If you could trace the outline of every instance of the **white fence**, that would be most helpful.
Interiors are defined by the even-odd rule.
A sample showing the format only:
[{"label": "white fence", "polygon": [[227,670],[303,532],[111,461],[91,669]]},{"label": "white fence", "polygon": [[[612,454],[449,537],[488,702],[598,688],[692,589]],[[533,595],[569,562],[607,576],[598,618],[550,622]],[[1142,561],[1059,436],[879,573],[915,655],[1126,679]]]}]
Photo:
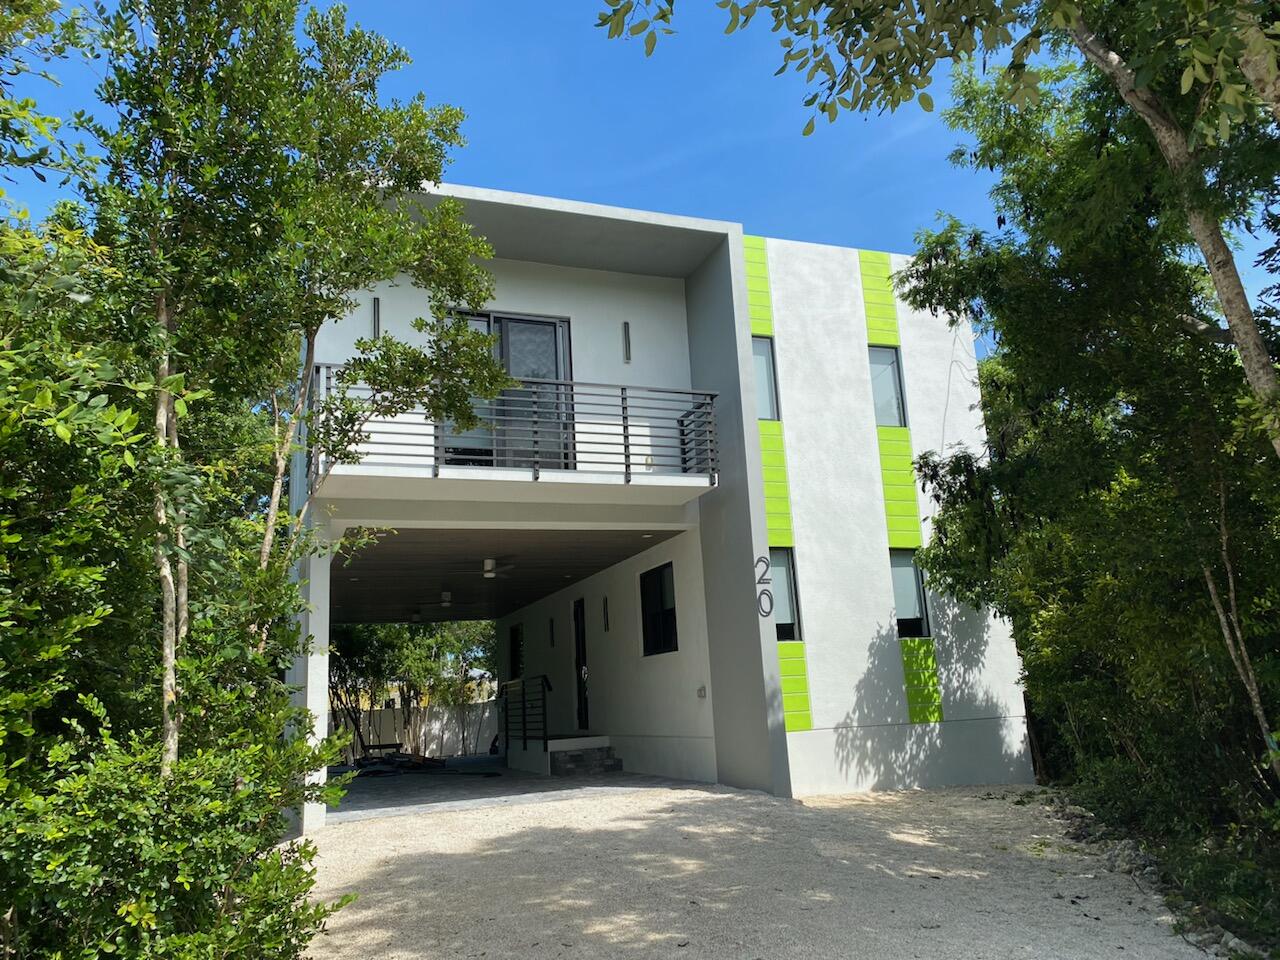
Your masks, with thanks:
[{"label": "white fence", "polygon": [[[405,730],[404,711],[400,708],[384,708],[361,711],[361,722],[366,744],[402,743],[402,751],[419,755],[442,757],[463,755],[486,754],[494,738],[501,730],[499,700],[489,700],[460,707],[431,706],[413,709],[409,729]],[[345,714],[336,711],[332,716],[334,730],[350,730],[350,724]],[[352,761],[359,753],[359,746],[352,731],[352,743],[347,749],[347,760]]]}]

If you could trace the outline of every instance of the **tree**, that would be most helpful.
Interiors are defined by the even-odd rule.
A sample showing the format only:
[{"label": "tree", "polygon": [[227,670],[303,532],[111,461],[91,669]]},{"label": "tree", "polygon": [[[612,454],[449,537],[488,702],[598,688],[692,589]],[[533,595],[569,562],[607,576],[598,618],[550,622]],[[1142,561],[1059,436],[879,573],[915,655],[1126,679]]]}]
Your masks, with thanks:
[{"label": "tree", "polygon": [[[0,224],[0,776],[0,951],[23,956],[250,956],[296,960],[337,904],[310,903],[314,849],[307,842],[282,843],[289,809],[337,799],[342,781],[320,786],[308,775],[337,759],[337,741],[315,741],[310,712],[293,706],[283,671],[308,644],[297,628],[304,606],[290,564],[324,545],[281,502],[278,449],[289,453],[298,427],[290,404],[308,378],[299,372],[305,326],[344,306],[347,281],[388,272],[429,280],[426,346],[374,344],[360,362],[375,382],[374,403],[352,398],[339,408],[347,431],[325,437],[336,454],[360,438],[362,417],[395,401],[469,416],[469,398],[497,380],[485,339],[458,335],[449,312],[488,289],[472,257],[485,251],[446,203],[412,216],[424,163],[441,165],[456,140],[457,112],[380,103],[377,84],[401,54],[329,13],[296,39],[297,2],[136,2],[86,20],[106,68],[100,95],[108,115],[82,124],[101,138],[103,174],[56,141],[57,123],[0,85],[0,145],[9,164],[71,177],[86,204],[61,207],[39,228],[12,214]],[[23,0],[0,13],[0,76],[10,77],[17,50],[33,62],[88,40],[50,2]],[[306,222],[329,211],[319,187],[344,180],[366,188],[337,221]],[[373,197],[387,201],[393,213],[368,212]]]},{"label": "tree", "polygon": [[345,625],[334,629],[333,658],[330,663],[330,696],[332,705],[354,729],[361,753],[367,755],[368,744],[364,735],[363,708],[366,703],[371,709],[381,702],[390,688],[396,686],[406,740],[412,727],[415,710],[423,704],[456,711],[463,753],[467,746],[466,708],[477,700],[480,685],[492,675],[496,637],[493,621],[465,621],[428,624],[373,624]]},{"label": "tree", "polygon": [[285,556],[272,557],[289,455],[309,405],[315,338],[323,323],[349,311],[352,291],[405,274],[425,291],[430,318],[417,321],[430,345],[419,347],[385,338],[364,341],[342,384],[364,379],[373,389],[368,399],[340,391],[313,424],[313,437],[331,463],[351,455],[369,418],[423,406],[435,417],[471,424],[471,395],[493,395],[505,382],[484,338],[470,332],[455,310],[477,307],[489,294],[488,277],[474,261],[488,249],[472,237],[454,203],[426,206],[422,191],[441,178],[448,150],[460,143],[458,110],[426,107],[424,98],[384,106],[377,93],[383,76],[408,62],[402,49],[347,23],[341,6],[307,15],[301,49],[293,36],[300,0],[141,0],[108,16],[103,26],[107,73],[98,95],[114,115],[89,126],[106,147],[106,176],[86,189],[99,239],[117,253],[122,300],[131,302],[136,336],[148,344],[154,372],[154,555],[161,610],[163,766],[172,768],[179,744],[178,657],[190,627],[190,512],[201,497],[202,468],[183,452],[181,423],[190,405],[216,388],[222,398],[266,403],[272,414],[272,483],[264,498],[259,570],[294,559],[303,519],[290,517],[291,538]]},{"label": "tree", "polygon": [[920,478],[938,505],[930,544],[919,553],[931,588],[1007,617],[1018,645],[1031,716],[1055,775],[1070,782],[1103,815],[1139,829],[1165,849],[1167,870],[1192,898],[1264,937],[1276,935],[1274,823],[1280,792],[1275,746],[1280,607],[1272,572],[1280,562],[1280,475],[1264,429],[1249,413],[1244,375],[1230,347],[1193,331],[1213,324],[1215,303],[1205,270],[1179,256],[1178,231],[1161,222],[1160,167],[1150,162],[1153,147],[1132,115],[1115,111],[1110,92],[1091,70],[1064,68],[1047,73],[1038,103],[1012,111],[997,83],[961,75],[948,121],[974,138],[974,148],[956,153],[957,162],[990,165],[1000,174],[992,194],[1003,231],[991,234],[951,221],[920,238],[920,249],[898,281],[910,304],[978,325],[996,346],[979,371],[987,443],[981,449],[938,451],[917,460]]},{"label": "tree", "polygon": [[[1206,4],[1193,0],[1155,0],[1129,5],[1100,0],[1086,4],[1065,0],[981,0],[945,5],[849,0],[722,0],[729,17],[727,33],[744,28],[763,11],[781,37],[784,70],[802,71],[813,88],[804,103],[814,111],[804,130],[811,134],[818,113],[833,122],[842,110],[894,109],[913,100],[932,110],[929,87],[935,67],[1007,54],[1002,92],[1013,104],[1033,103],[1041,93],[1042,71],[1033,65],[1042,53],[1080,56],[1107,81],[1113,93],[1143,125],[1169,176],[1164,216],[1182,222],[1207,266],[1222,314],[1275,451],[1280,458],[1280,381],[1271,349],[1275,331],[1253,311],[1223,226],[1239,225],[1256,213],[1261,196],[1223,197],[1217,181],[1224,169],[1241,166],[1237,144],[1264,135],[1275,156],[1274,125],[1280,118],[1280,20],[1269,5],[1243,2]],[[659,34],[671,33],[675,0],[609,0],[598,21],[612,37],[644,35],[646,53],[653,53]]]}]

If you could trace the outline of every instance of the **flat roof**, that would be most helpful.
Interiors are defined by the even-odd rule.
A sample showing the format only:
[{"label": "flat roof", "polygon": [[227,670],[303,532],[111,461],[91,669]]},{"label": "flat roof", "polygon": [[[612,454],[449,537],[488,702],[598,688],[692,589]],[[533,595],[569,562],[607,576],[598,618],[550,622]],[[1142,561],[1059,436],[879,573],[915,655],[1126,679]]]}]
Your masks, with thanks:
[{"label": "flat roof", "polygon": [[440,184],[432,188],[431,196],[456,198],[464,204],[468,223],[494,247],[494,257],[627,273],[680,278],[689,277],[728,236],[741,236],[742,224],[667,214],[455,184]]}]

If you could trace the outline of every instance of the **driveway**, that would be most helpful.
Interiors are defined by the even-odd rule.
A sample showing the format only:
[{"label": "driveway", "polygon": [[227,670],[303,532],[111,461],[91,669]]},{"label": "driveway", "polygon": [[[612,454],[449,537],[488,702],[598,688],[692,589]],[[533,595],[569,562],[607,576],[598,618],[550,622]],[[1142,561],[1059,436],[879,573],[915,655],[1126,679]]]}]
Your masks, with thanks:
[{"label": "driveway", "polygon": [[621,777],[574,790],[451,804],[331,825],[319,835],[318,896],[327,900],[352,891],[360,897],[337,914],[311,950],[315,960],[386,958],[723,958],[729,960],[792,958],[929,958],[935,960],[1204,958],[1204,954],[1171,932],[1171,919],[1162,903],[1125,875],[1108,873],[1093,852],[1068,842],[1037,800],[1013,788],[968,788],[791,801],[722,788],[642,781]]}]

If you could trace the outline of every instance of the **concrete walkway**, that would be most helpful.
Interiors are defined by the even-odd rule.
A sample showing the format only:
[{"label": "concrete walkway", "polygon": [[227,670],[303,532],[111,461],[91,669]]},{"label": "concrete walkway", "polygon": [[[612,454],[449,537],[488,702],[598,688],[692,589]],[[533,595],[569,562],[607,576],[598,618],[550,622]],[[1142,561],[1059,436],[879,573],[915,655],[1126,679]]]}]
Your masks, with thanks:
[{"label": "concrete walkway", "polygon": [[1093,853],[1069,843],[1041,806],[1016,789],[962,789],[792,801],[719,788],[642,782],[624,777],[578,790],[471,798],[388,817],[338,823],[321,832],[317,896],[326,900],[354,891],[360,898],[337,914],[311,950],[315,960],[382,958],[649,958],[926,958],[940,960],[1201,958],[1205,955],[1172,933],[1168,911],[1127,876],[1107,872]]}]

